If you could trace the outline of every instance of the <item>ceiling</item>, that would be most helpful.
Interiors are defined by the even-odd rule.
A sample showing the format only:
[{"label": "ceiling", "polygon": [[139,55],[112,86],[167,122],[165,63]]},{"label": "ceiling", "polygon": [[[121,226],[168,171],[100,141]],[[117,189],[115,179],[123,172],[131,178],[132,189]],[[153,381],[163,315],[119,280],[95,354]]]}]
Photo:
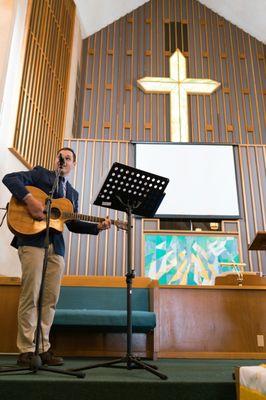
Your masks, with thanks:
[{"label": "ceiling", "polygon": [[83,39],[91,35],[115,21],[130,12],[142,5],[150,0],[73,0],[76,4],[78,14],[80,18],[82,29],[82,33]]},{"label": "ceiling", "polygon": [[266,0],[198,0],[203,4],[224,18],[262,42],[266,44]]},{"label": "ceiling", "polygon": [[[199,2],[234,24],[260,41],[266,44],[266,0],[199,0]],[[77,6],[77,11],[81,22],[83,39],[89,36],[142,5],[150,0],[74,0]]]}]

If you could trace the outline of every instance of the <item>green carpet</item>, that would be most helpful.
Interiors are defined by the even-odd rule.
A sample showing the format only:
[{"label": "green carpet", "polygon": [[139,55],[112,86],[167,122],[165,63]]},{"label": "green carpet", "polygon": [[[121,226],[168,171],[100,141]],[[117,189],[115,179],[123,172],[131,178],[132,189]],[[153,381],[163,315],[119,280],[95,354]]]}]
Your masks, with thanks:
[{"label": "green carpet", "polygon": [[[178,360],[161,359],[154,362],[148,361],[158,366],[159,371],[168,376],[168,380],[164,381],[147,371],[141,369],[128,370],[124,368],[98,368],[85,371],[87,376],[83,379],[43,371],[33,372],[0,373],[0,400],[13,400],[17,399],[24,400],[66,400],[70,399],[77,400],[107,400],[111,399],[140,400],[155,400],[159,399],[170,400],[236,400],[235,385],[232,375],[234,367],[244,365],[260,365],[262,360]],[[65,360],[64,369],[77,368],[97,363],[103,360],[69,358]],[[16,360],[15,356],[0,356],[0,369],[5,366],[14,366]]]}]

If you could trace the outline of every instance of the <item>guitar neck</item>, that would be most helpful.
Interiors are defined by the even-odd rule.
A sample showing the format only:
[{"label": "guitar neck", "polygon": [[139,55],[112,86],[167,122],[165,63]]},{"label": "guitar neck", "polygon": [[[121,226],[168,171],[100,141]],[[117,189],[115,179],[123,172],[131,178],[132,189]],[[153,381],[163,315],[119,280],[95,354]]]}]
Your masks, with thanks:
[{"label": "guitar neck", "polygon": [[[91,216],[78,213],[75,213],[63,212],[62,215],[63,218],[67,220],[80,220],[88,222],[99,223],[104,221],[105,219],[106,218]],[[115,220],[111,219],[110,218],[111,224],[115,224]]]}]

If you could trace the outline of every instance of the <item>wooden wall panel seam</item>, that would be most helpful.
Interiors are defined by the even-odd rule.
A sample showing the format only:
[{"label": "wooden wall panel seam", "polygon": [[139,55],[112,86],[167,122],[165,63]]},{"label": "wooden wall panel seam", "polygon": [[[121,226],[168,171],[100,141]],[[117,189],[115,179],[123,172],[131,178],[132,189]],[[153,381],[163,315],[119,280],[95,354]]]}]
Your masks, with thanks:
[{"label": "wooden wall panel seam", "polygon": [[[90,236],[87,237],[86,249],[85,268],[86,275],[88,275],[89,269],[89,258],[91,247],[91,243]],[[92,152],[91,167],[91,171],[95,170],[94,169],[95,159],[95,151],[96,141],[92,142]],[[91,173],[91,177],[90,186],[90,193],[93,193],[93,191],[94,175],[92,171]],[[92,205],[90,201],[89,208],[89,213],[91,216],[92,212]],[[85,144],[87,148],[89,144],[89,142]]]},{"label": "wooden wall panel seam", "polygon": [[[252,74],[254,89],[254,95],[256,107],[256,111],[258,124],[259,132],[258,131],[259,139],[259,143],[263,143],[262,136],[261,126],[260,122],[259,113],[258,100],[258,96],[257,92],[255,76],[254,67],[253,54],[251,46],[251,39],[249,35],[248,39],[250,55],[251,65],[252,70]],[[254,56],[255,58],[255,53]],[[254,120],[253,123],[254,125]]]},{"label": "wooden wall panel seam", "polygon": [[238,133],[240,141],[241,144],[242,142],[242,136],[240,118],[239,103],[237,94],[235,93],[237,88],[236,79],[236,72],[234,56],[234,50],[232,36],[232,27],[230,23],[229,27],[230,43],[231,56],[233,67],[233,71],[234,89],[234,94],[236,106],[237,114],[238,129]]}]

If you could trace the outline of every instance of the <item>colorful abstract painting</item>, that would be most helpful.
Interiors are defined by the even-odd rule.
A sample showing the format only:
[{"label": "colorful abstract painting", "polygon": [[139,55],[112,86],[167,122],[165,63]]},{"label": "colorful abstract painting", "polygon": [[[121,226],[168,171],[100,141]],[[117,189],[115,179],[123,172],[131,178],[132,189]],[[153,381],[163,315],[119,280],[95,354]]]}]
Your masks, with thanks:
[{"label": "colorful abstract painting", "polygon": [[221,263],[239,262],[238,241],[236,236],[210,235],[170,235],[144,234],[145,257],[144,262],[145,275],[153,279],[157,279],[161,285],[213,285],[217,275],[234,270],[233,267],[221,266]]}]

